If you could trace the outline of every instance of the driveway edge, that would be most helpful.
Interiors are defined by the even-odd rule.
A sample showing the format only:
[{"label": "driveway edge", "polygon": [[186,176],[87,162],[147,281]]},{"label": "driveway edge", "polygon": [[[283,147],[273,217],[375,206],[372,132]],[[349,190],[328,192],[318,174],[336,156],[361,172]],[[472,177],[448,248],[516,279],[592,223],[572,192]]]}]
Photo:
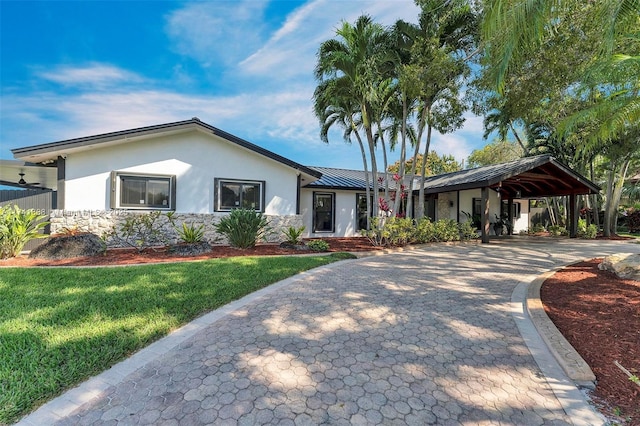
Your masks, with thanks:
[{"label": "driveway edge", "polygon": [[[547,332],[552,333],[554,328],[559,337],[564,338],[546,315],[539,298],[539,288],[545,280],[559,270],[573,263],[571,263],[556,268],[537,277],[532,282],[520,282],[513,291],[511,300],[512,314],[522,337],[550,387],[563,408],[575,426],[594,426],[607,424],[605,418],[594,409],[583,392],[578,388],[578,384],[568,376],[564,368],[565,363],[561,354],[554,351],[548,342]],[[538,327],[536,322],[544,315],[553,328]],[[538,295],[538,307],[531,308],[535,301],[536,291]],[[577,357],[586,365],[585,361],[576,353]],[[575,352],[568,342],[566,344]]]}]

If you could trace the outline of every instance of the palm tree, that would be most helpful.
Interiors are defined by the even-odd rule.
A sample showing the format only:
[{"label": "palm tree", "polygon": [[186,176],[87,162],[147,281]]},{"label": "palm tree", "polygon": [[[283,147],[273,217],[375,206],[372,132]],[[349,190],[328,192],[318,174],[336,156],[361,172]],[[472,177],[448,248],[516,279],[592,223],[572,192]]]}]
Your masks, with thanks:
[{"label": "palm tree", "polygon": [[[346,80],[328,80],[319,84],[315,90],[314,95],[314,109],[315,115],[319,118],[321,125],[320,137],[323,142],[328,143],[328,135],[330,128],[336,125],[343,129],[343,138],[345,142],[351,143],[351,135],[355,135],[359,145],[361,153],[365,175],[365,186],[367,207],[367,211],[371,212],[371,203],[369,179],[368,166],[364,143],[358,130],[361,126],[359,111],[353,99],[349,92],[350,88],[348,85],[345,87]],[[368,213],[367,218],[367,230],[370,226],[370,216]]]},{"label": "palm tree", "polygon": [[[416,159],[426,129],[426,138],[423,158],[428,158],[433,128],[444,134],[460,127],[463,121],[462,114],[465,108],[459,98],[459,93],[463,78],[469,71],[468,63],[469,53],[475,45],[476,14],[467,1],[455,0],[444,3],[438,0],[423,0],[419,2],[422,8],[418,26],[401,21],[396,24],[397,31],[402,33],[405,43],[410,51],[410,64],[415,68],[421,85],[417,88],[416,119],[417,139],[414,154]],[[416,216],[420,219],[424,214],[424,185],[426,170],[426,161],[420,169],[421,181],[419,192],[419,205]],[[412,167],[411,177],[417,171]]]},{"label": "palm tree", "polygon": [[[591,64],[577,80],[588,87],[606,88],[606,95],[601,97],[597,103],[570,116],[559,125],[559,131],[567,134],[582,124],[595,121],[599,123],[589,136],[589,145],[596,146],[604,140],[614,139],[627,131],[627,126],[640,123],[640,74],[637,70],[640,63],[640,41],[637,31],[640,13],[640,0],[601,0],[593,3],[591,17],[595,22],[594,26],[601,31],[601,48],[592,52]],[[568,17],[568,11],[584,3],[580,0],[563,1],[559,0],[488,0],[482,30],[491,72],[496,90],[500,93],[504,93],[507,77],[512,69],[522,65],[530,54],[541,46],[544,41]]]},{"label": "palm tree", "polygon": [[[379,85],[384,84],[392,69],[393,55],[388,49],[388,33],[383,26],[372,21],[371,17],[362,14],[356,21],[354,26],[344,21],[336,33],[339,39],[331,39],[322,43],[318,51],[315,72],[316,79],[319,83],[318,89],[325,88],[324,83],[335,81],[337,86],[344,88],[344,94],[339,97],[349,97],[351,106],[359,112],[359,125],[362,129],[366,137],[371,164],[373,189],[376,199],[379,195],[377,173],[376,150],[373,125],[378,113],[376,109],[381,105]],[[373,205],[372,216],[378,216],[378,202]],[[320,95],[317,89],[314,96]],[[317,115],[321,120],[323,116]]]}]

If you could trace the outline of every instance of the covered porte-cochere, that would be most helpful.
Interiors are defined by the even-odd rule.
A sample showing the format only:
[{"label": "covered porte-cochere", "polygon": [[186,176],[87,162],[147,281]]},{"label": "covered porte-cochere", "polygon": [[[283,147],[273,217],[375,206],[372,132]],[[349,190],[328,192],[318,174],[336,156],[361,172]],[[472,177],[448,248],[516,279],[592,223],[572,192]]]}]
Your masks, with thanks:
[{"label": "covered porte-cochere", "polygon": [[568,197],[568,229],[570,237],[576,238],[578,221],[577,200],[577,195],[596,194],[600,192],[600,188],[586,178],[549,155],[528,157],[507,163],[493,165],[435,176],[428,178],[425,183],[425,195],[432,196],[446,192],[472,190],[481,189],[481,212],[480,222],[481,238],[483,243],[489,243],[490,223],[490,190],[498,193],[500,199],[507,201],[508,221],[512,221],[512,207],[514,200],[523,199],[537,199],[546,197],[563,196]]}]

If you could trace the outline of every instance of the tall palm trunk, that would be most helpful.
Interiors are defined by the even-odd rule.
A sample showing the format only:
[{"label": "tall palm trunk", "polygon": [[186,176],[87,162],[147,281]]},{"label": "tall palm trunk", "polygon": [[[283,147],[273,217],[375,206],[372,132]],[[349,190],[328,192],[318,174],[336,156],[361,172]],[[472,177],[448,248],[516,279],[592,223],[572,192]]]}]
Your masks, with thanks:
[{"label": "tall palm trunk", "polygon": [[368,231],[371,227],[371,216],[372,209],[371,196],[371,192],[369,182],[368,162],[366,157],[366,153],[363,141],[358,132],[354,124],[352,122],[352,127],[359,145],[361,153],[363,164],[365,176],[365,192],[367,207],[366,228]]},{"label": "tall palm trunk", "polygon": [[377,178],[377,166],[375,148],[375,140],[373,134],[370,117],[369,109],[365,102],[363,102],[362,109],[362,123],[364,128],[368,143],[370,154],[371,168],[373,191],[375,199],[373,205],[373,216],[376,217],[379,215],[379,186]]},{"label": "tall palm trunk", "polygon": [[[411,213],[411,217],[414,217],[413,210],[413,198],[414,184],[417,166],[417,163],[420,145],[426,121],[428,110],[425,108],[423,111],[421,116],[418,121],[418,130],[417,139],[415,142],[413,159],[413,163],[411,168],[411,172],[409,175],[409,193],[407,203],[407,211]],[[427,159],[423,157],[423,163],[427,161]]]},{"label": "tall palm trunk", "polygon": [[[405,181],[406,144],[406,137],[408,109],[406,96],[403,96],[403,105],[401,129],[401,147],[399,169],[398,174],[401,179],[396,182],[396,188],[393,212],[396,217],[400,210],[402,194],[402,185]],[[407,209],[406,214],[409,218],[409,204],[407,204]]]},{"label": "tall palm trunk", "polygon": [[427,117],[427,137],[423,157],[423,162],[421,168],[421,176],[419,192],[416,218],[421,219],[424,215],[424,206],[425,202],[424,199],[425,187],[426,167],[430,146],[432,133],[432,129],[430,117],[430,111]]}]

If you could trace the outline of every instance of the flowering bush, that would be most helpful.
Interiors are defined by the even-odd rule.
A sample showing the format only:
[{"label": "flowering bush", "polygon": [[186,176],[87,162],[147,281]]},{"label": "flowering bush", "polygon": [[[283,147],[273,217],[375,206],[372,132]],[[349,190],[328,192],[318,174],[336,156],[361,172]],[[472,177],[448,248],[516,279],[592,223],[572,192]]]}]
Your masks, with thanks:
[{"label": "flowering bush", "polygon": [[625,223],[630,233],[635,233],[640,232],[640,209],[631,208],[626,211],[625,218]]}]

